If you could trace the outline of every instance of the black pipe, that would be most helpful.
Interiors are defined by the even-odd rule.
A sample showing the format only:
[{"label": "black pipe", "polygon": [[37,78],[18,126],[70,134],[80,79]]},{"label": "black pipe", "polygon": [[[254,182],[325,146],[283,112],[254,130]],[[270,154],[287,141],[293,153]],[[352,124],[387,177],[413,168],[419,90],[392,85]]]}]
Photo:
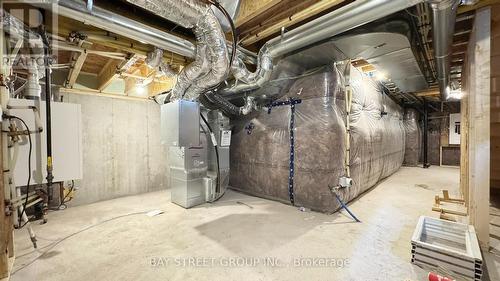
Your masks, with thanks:
[{"label": "black pipe", "polygon": [[46,171],[47,169],[47,186],[48,200],[47,204],[50,205],[50,203],[53,199],[53,188],[52,186],[54,177],[53,174],[52,148],[51,123],[51,101],[52,97],[51,88],[51,81],[50,60],[50,47],[48,38],[47,34],[44,29],[41,34],[44,42],[45,70],[45,92],[46,114],[46,124],[47,162]]},{"label": "black pipe", "polygon": [[424,130],[423,139],[423,168],[427,168],[431,166],[428,162],[428,106],[427,101],[428,100],[424,99],[424,103],[423,105],[424,109],[423,132]]}]

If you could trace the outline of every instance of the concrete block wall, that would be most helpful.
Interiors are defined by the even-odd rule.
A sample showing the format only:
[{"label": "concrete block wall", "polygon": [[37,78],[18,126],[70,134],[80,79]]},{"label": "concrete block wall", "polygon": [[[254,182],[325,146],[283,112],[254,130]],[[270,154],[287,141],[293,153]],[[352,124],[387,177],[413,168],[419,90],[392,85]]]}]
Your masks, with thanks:
[{"label": "concrete block wall", "polygon": [[80,104],[82,113],[83,151],[83,179],[77,182],[78,191],[71,205],[81,205],[114,198],[124,196],[165,189],[168,187],[168,178],[169,178],[166,148],[160,141],[160,107],[152,101],[126,100],[86,95],[66,93],[62,95],[64,102]]}]

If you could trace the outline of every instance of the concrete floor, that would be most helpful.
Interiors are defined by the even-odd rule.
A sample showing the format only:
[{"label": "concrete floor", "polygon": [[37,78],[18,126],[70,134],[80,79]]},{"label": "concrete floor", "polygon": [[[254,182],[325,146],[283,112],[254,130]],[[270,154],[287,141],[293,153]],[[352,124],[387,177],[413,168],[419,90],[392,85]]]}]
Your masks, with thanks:
[{"label": "concrete floor", "polygon": [[[17,231],[15,238],[17,255],[12,280],[250,280],[424,280],[427,272],[410,264],[410,239],[420,215],[438,216],[431,209],[435,194],[442,189],[448,189],[454,193],[458,189],[459,172],[457,168],[432,167],[428,169],[405,167],[350,204],[350,208],[363,223],[354,223],[344,211],[329,215],[306,211],[302,212],[295,207],[230,191],[220,201],[187,210],[170,203],[168,190],[106,201],[50,213],[46,225],[34,225],[39,241],[39,251],[33,252],[26,230]],[[108,221],[112,218],[126,214],[161,209],[165,213],[150,218],[143,213],[129,215]],[[67,236],[95,224],[99,224],[76,234]]]}]

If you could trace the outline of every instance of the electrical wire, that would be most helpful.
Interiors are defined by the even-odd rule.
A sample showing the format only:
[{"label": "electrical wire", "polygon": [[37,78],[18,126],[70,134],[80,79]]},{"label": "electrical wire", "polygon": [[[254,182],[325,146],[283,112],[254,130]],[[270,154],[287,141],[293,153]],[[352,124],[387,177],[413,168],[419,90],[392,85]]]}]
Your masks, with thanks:
[{"label": "electrical wire", "polygon": [[72,191],[73,192],[75,186],[74,181],[75,180],[72,180],[72,184],[69,191],[63,198],[61,202],[62,202],[61,205],[63,205],[63,204],[68,202],[72,200],[70,199],[69,201],[65,201],[66,199],[69,195],[69,193],[70,195]]},{"label": "electrical wire", "polygon": [[142,211],[140,212],[135,212],[122,215],[107,219],[92,225],[88,226],[58,240],[49,246],[45,246],[49,248],[48,249],[44,251],[38,256],[26,264],[15,270],[11,273],[11,276],[15,274],[21,270],[31,265],[48,253],[51,250],[59,244],[68,239],[74,236],[93,228],[108,222],[121,218],[135,215],[144,214],[148,213],[148,211]]},{"label": "electrical wire", "polygon": [[[26,188],[26,196],[25,201],[23,205],[23,210],[20,215],[19,220],[20,221],[22,221],[22,218],[25,213],[26,215],[26,207],[28,203],[29,194],[29,190],[31,179],[31,163],[32,145],[32,141],[29,127],[28,126],[24,120],[16,116],[10,115],[6,117],[10,119],[15,119],[21,121],[26,128],[29,142],[28,164],[28,178]],[[29,218],[28,221],[24,223],[25,224],[19,226],[19,230],[20,229],[26,225],[29,221]]]},{"label": "electrical wire", "polygon": [[67,208],[66,203],[70,202],[72,200],[72,196],[67,202],[66,199],[74,190],[75,185],[74,180],[72,180],[72,184],[69,190],[66,194],[61,201],[60,205],[59,205],[58,209],[61,210],[61,207],[64,206],[63,210]]}]

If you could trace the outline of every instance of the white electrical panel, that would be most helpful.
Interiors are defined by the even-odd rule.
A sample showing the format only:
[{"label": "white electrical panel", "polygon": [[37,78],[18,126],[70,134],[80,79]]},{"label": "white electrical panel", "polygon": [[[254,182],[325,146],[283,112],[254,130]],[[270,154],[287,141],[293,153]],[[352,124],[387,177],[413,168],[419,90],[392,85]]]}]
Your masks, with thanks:
[{"label": "white electrical panel", "polygon": [[[82,135],[81,112],[81,106],[77,104],[53,102],[51,104],[53,170],[54,182],[82,179]],[[8,106],[31,106],[35,105],[41,111],[39,112],[44,129],[42,133],[34,134],[31,135],[33,146],[33,150],[31,154],[31,184],[38,184],[46,183],[46,166],[47,162],[46,151],[46,133],[45,102],[21,99],[11,99]],[[27,136],[22,136],[19,148],[19,152],[14,172],[14,178],[17,186],[23,186],[27,184],[28,170],[28,161],[29,145]],[[30,130],[36,130],[34,112],[30,109],[10,109],[9,114],[22,118],[27,124]],[[23,126],[21,122],[16,121],[16,124],[19,129],[24,130]]]},{"label": "white electrical panel", "polygon": [[226,147],[230,146],[231,140],[231,130],[221,130],[221,137],[220,146],[222,147]]},{"label": "white electrical panel", "polygon": [[460,133],[461,119],[461,115],[460,113],[456,113],[454,114],[450,114],[449,134],[449,144],[456,144],[454,145],[460,144]]}]

